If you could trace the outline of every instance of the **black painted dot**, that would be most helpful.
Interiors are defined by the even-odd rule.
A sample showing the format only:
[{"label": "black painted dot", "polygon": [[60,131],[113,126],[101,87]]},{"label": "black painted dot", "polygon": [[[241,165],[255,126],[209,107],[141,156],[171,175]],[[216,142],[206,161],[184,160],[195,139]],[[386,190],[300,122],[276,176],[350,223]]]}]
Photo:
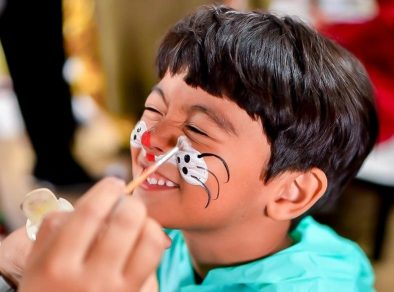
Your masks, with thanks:
[{"label": "black painted dot", "polygon": [[141,128],[138,128],[137,130],[138,134],[141,130]]},{"label": "black painted dot", "polygon": [[134,135],[133,139],[136,140],[137,139],[137,135]]},{"label": "black painted dot", "polygon": [[181,158],[177,157],[177,162],[180,163],[180,159]]},{"label": "black painted dot", "polygon": [[186,154],[184,157],[184,159],[186,163],[190,162],[190,155]]},{"label": "black painted dot", "polygon": [[185,167],[184,168],[183,166],[182,171],[185,175],[188,173],[188,169]]}]

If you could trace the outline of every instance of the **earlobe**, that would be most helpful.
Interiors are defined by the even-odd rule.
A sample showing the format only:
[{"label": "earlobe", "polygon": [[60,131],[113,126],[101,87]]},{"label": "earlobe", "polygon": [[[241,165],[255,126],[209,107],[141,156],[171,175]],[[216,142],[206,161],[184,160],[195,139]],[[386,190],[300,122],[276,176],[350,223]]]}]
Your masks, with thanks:
[{"label": "earlobe", "polygon": [[305,172],[287,173],[281,190],[266,206],[266,214],[274,220],[290,220],[301,215],[311,208],[322,196],[325,192],[327,188],[327,178],[324,172],[318,168],[313,168]]}]

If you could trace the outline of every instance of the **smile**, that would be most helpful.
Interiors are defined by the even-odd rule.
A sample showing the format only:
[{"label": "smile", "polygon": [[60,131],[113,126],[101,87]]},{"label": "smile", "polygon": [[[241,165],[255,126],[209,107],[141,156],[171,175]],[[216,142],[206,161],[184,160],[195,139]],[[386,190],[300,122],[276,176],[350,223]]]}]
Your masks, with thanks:
[{"label": "smile", "polygon": [[162,190],[178,188],[180,186],[179,185],[165,177],[160,174],[156,172],[155,172],[146,179],[142,185],[142,187],[148,190]]},{"label": "smile", "polygon": [[174,187],[177,185],[173,182],[162,178],[148,177],[146,181],[150,185],[166,186],[169,187]]}]

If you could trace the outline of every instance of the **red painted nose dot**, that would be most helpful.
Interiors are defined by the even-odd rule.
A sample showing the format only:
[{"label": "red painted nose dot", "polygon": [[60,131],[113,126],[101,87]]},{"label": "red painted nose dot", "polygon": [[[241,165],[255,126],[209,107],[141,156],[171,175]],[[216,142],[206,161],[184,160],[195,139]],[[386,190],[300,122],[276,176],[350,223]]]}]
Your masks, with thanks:
[{"label": "red painted nose dot", "polygon": [[146,131],[146,133],[145,131],[141,138],[141,142],[143,146],[148,147],[150,147],[150,131]]},{"label": "red painted nose dot", "polygon": [[[147,132],[144,132],[141,138],[141,141],[142,145],[148,148],[150,148],[151,144],[150,139],[151,138],[150,131],[145,131]],[[149,161],[155,161],[155,156],[153,154],[149,153],[146,154],[146,159]]]},{"label": "red painted nose dot", "polygon": [[146,155],[146,159],[151,162],[155,161],[155,156],[153,154],[147,153]]}]

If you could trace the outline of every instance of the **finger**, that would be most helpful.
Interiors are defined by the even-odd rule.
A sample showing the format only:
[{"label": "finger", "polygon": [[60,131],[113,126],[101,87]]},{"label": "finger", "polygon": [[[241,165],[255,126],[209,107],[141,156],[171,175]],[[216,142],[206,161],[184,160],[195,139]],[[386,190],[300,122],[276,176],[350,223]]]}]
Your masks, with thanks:
[{"label": "finger", "polygon": [[105,225],[105,221],[108,215],[111,211],[114,205],[124,193],[125,189],[125,183],[119,179],[111,178],[107,178],[101,181],[84,195],[76,205],[75,210],[58,235],[53,242],[52,252],[57,253],[57,258],[65,257],[64,260],[71,262],[82,262],[88,252],[90,246],[94,241],[100,229]]},{"label": "finger", "polygon": [[136,247],[131,252],[124,271],[124,274],[127,280],[134,289],[140,289],[148,278],[150,274],[156,270],[163,252],[168,245],[168,240],[165,236],[159,224],[152,219],[148,218],[145,224],[141,234],[136,244]]},{"label": "finger", "polygon": [[115,191],[122,193],[125,191],[125,183],[123,180],[113,177],[108,177],[103,179],[96,184],[91,188],[79,199],[75,205],[76,209],[84,206],[88,204],[93,200],[95,200],[98,193],[108,192]]},{"label": "finger", "polygon": [[140,201],[129,196],[123,198],[110,215],[108,219],[106,229],[102,232],[92,248],[86,261],[88,266],[100,269],[108,274],[109,266],[112,273],[122,273],[131,250],[133,249],[142,230],[147,217],[145,207]]},{"label": "finger", "polygon": [[32,247],[33,243],[27,236],[26,229],[23,227],[14,231],[3,240],[1,241],[0,254],[0,262],[1,272],[9,278],[13,283],[19,283],[25,266],[26,260],[30,251]]},{"label": "finger", "polygon": [[32,254],[36,254],[40,255],[47,247],[51,245],[53,239],[67,220],[72,214],[68,212],[51,212],[45,216],[40,226],[40,228],[37,234],[37,237],[32,249]]},{"label": "finger", "polygon": [[25,227],[23,227],[14,231],[9,235],[1,242],[1,246],[5,246],[5,251],[9,251],[9,248],[12,248],[13,252],[19,253],[18,254],[23,257],[20,257],[23,259],[29,254],[32,248],[33,244],[33,242],[28,238]]}]

